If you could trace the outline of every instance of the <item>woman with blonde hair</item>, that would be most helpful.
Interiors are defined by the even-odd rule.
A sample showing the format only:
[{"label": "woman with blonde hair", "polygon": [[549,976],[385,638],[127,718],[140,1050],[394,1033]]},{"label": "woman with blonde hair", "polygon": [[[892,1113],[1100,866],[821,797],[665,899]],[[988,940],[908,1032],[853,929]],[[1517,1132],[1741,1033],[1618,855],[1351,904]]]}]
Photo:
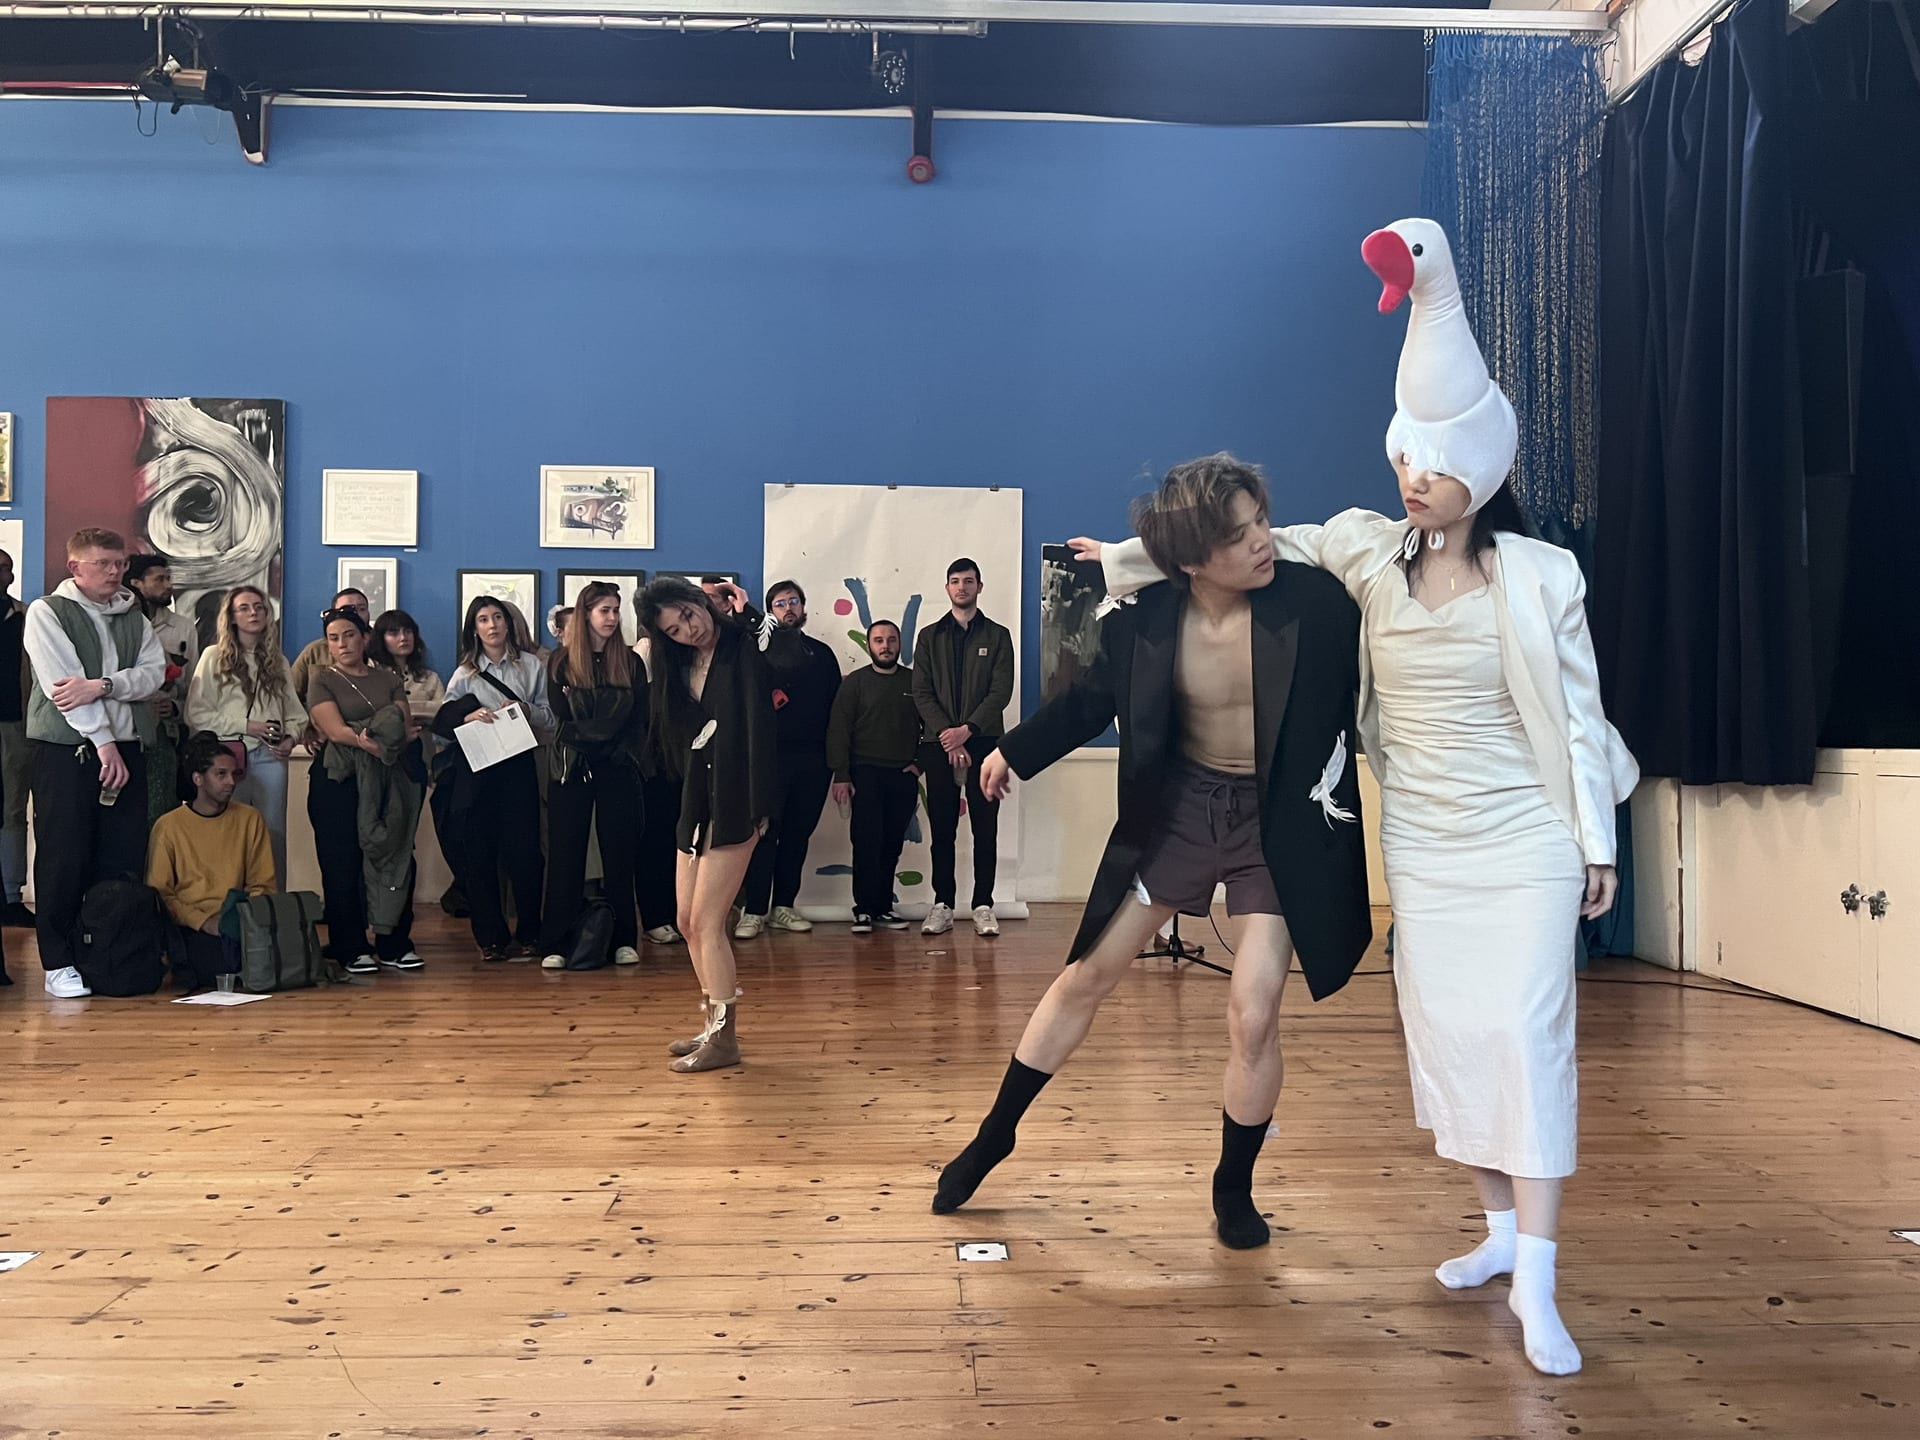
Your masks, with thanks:
[{"label": "woman with blonde hair", "polygon": [[243,584],[227,592],[218,615],[217,644],[200,655],[190,684],[186,708],[189,732],[210,731],[239,751],[245,773],[232,798],[260,810],[268,828],[278,887],[285,889],[288,882],[286,840],[288,761],[295,742],[308,723],[307,711],[293,688],[289,664],[280,647],[279,623],[270,598],[258,587]]}]

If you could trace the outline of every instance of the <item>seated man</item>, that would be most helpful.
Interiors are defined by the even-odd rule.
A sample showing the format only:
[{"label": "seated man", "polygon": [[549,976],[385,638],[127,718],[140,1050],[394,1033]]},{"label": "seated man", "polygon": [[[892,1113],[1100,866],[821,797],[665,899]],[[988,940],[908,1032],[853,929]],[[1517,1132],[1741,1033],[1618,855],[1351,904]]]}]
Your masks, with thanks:
[{"label": "seated man", "polygon": [[265,819],[255,808],[231,800],[241,772],[234,754],[210,731],[194,733],[183,748],[181,768],[192,780],[195,797],[162,817],[153,828],[150,843],[147,881],[160,896],[171,924],[167,950],[177,972],[183,972],[196,985],[211,983],[213,976],[238,970],[238,948],[221,934],[221,914],[230,891],[243,891],[247,896],[267,895],[275,889],[275,872]]}]

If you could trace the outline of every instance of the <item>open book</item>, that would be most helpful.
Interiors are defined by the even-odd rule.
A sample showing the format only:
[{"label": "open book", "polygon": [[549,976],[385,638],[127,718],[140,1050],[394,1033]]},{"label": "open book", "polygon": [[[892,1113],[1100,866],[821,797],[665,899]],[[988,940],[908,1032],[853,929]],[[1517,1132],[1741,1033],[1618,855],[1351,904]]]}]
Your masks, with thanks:
[{"label": "open book", "polygon": [[520,703],[508,703],[496,709],[492,723],[471,722],[461,724],[454,731],[472,771],[478,772],[516,755],[535,748],[537,741]]}]

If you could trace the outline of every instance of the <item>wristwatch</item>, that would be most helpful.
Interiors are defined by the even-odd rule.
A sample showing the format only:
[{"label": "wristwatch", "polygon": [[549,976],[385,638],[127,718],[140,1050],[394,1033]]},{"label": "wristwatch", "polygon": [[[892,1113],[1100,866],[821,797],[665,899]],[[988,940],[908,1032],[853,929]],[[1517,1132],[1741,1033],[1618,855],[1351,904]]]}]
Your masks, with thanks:
[{"label": "wristwatch", "polygon": [[112,697],[114,687],[112,677],[103,677],[100,682],[102,686],[101,698],[103,699]]}]

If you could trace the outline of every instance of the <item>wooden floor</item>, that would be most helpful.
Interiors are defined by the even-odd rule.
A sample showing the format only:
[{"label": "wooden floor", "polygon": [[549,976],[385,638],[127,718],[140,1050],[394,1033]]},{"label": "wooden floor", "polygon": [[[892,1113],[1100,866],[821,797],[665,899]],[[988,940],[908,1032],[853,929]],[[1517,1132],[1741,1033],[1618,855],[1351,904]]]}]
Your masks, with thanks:
[{"label": "wooden floor", "polygon": [[[743,946],[745,1069],[691,1078],[668,1073],[662,1046],[697,1023],[684,952],[652,950],[638,971],[569,975],[478,963],[457,928],[434,915],[425,973],[222,1011],[143,1000],[51,1001],[21,931],[6,932],[17,986],[0,992],[0,1249],[44,1252],[0,1281],[0,1437],[124,1440],[321,1437],[1030,1436],[1685,1436],[1920,1436],[1920,1249],[1888,1232],[1920,1225],[1920,1045],[1749,994],[1674,988],[1663,972],[1623,965],[1581,986],[1584,1168],[1571,1193],[1560,1277],[1564,1312],[1589,1361],[1583,1376],[1549,1381],[1525,1366],[1500,1284],[1467,1296],[1442,1292],[1429,1270],[1472,1240],[1472,1194],[1413,1129],[1390,981],[1378,969],[1319,1007],[1297,985],[1284,1026],[1290,1079],[1256,1189],[1281,1231],[1266,1251],[1228,1253],[1210,1235],[1207,1178],[1217,1148],[1224,980],[1149,963],[1112,1000],[1089,1045],[1033,1109],[1016,1152],[961,1216],[928,1213],[935,1169],[968,1138],[1075,917],[1051,906],[1000,938],[851,937],[840,927]],[[1005,1240],[1007,1263],[960,1263],[955,1241]]]}]

